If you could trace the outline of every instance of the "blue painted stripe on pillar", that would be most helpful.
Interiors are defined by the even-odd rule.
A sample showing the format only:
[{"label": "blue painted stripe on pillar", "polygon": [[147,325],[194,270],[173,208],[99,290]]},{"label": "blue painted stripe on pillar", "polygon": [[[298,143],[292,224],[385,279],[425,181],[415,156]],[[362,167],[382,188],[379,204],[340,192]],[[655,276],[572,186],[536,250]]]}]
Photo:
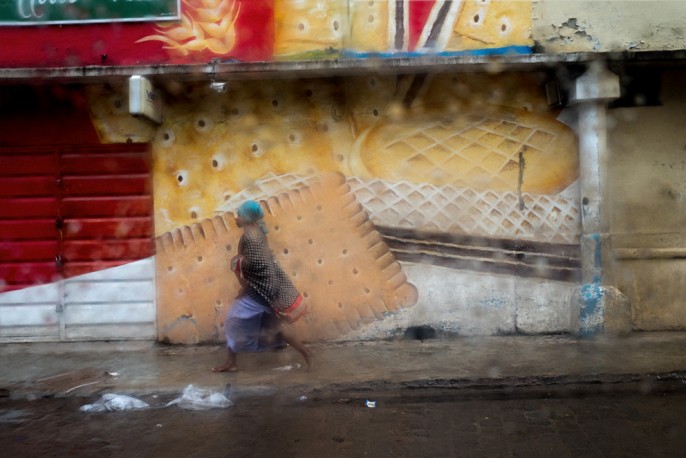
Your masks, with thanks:
[{"label": "blue painted stripe on pillar", "polygon": [[604,327],[603,290],[599,283],[587,283],[582,286],[580,293],[580,300],[581,304],[579,326],[579,334],[584,337],[588,337],[593,336],[602,332]]}]

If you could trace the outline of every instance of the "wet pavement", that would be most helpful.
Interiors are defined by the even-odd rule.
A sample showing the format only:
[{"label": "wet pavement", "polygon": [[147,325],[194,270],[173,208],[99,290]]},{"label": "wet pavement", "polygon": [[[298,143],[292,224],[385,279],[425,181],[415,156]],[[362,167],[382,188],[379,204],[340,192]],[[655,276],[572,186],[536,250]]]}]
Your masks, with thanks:
[{"label": "wet pavement", "polygon": [[[17,344],[0,345],[0,444],[4,456],[249,457],[393,456],[412,457],[662,457],[681,456],[686,448],[686,354],[686,333],[637,333],[621,338],[576,339],[569,336],[508,336],[342,343],[310,346],[315,352],[315,365],[308,373],[293,348],[268,353],[240,355],[238,373],[213,373],[209,369],[223,360],[225,350],[218,346],[169,346],[148,342],[124,342]],[[184,410],[179,405],[165,406],[191,384],[230,396],[232,407],[202,411]],[[98,401],[104,393],[128,394],[151,405],[148,409],[97,413],[81,412],[80,407]]]},{"label": "wet pavement", "polygon": [[148,342],[101,342],[10,344],[0,345],[0,396],[15,399],[33,399],[43,397],[86,397],[108,392],[128,394],[136,396],[178,394],[189,384],[213,390],[224,390],[229,383],[234,396],[270,396],[276,393],[330,393],[334,398],[341,392],[388,391],[407,391],[427,389],[446,389],[456,393],[491,389],[522,390],[550,389],[560,387],[572,389],[630,386],[642,392],[680,389],[686,369],[686,332],[664,332],[660,333],[634,333],[626,337],[577,339],[567,335],[462,337],[448,339],[375,341],[314,345],[310,347],[315,353],[313,369],[306,371],[297,353],[292,348],[260,354],[240,354],[238,373],[213,373],[208,369],[224,360],[226,350],[219,346],[171,346]]},{"label": "wet pavement", "polygon": [[228,410],[188,411],[177,407],[136,411],[89,413],[80,412],[81,398],[39,399],[32,401],[13,401],[0,398],[0,444],[4,456],[137,457],[363,457],[570,457],[679,457],[686,448],[686,394],[659,395],[597,393],[577,396],[510,397],[494,400],[476,396],[471,399],[439,398],[431,396],[392,397],[377,399],[376,408],[367,408],[364,399],[349,398],[329,399],[284,397],[239,399]]}]

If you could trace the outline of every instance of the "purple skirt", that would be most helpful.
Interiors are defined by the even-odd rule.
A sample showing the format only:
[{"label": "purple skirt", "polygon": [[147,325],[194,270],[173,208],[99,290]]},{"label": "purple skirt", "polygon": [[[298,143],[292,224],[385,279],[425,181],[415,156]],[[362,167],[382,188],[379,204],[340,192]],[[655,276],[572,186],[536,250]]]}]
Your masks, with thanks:
[{"label": "purple skirt", "polygon": [[276,348],[284,345],[280,332],[279,320],[275,315],[270,307],[264,306],[247,295],[243,295],[236,299],[225,319],[225,332],[227,340],[227,345],[234,353],[245,352],[257,352]]}]

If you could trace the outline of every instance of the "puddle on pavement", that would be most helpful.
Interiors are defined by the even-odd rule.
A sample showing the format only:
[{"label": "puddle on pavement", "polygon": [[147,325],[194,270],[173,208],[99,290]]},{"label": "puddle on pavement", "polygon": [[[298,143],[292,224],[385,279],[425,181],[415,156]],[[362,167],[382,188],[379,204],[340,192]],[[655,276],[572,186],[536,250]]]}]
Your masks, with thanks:
[{"label": "puddle on pavement", "polygon": [[7,410],[0,410],[0,424],[19,424],[28,421],[28,417],[30,416],[30,412],[25,410],[17,409],[11,409]]}]

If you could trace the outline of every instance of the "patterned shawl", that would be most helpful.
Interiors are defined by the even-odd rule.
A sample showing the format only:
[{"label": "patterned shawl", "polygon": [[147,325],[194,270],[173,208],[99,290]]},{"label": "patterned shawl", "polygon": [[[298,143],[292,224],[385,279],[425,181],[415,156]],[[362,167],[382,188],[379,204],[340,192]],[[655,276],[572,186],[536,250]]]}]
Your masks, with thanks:
[{"label": "patterned shawl", "polygon": [[265,234],[257,226],[246,226],[239,242],[238,254],[243,256],[241,267],[244,280],[247,284],[246,291],[250,297],[263,304],[278,310],[282,310],[294,303],[299,293],[286,274],[274,258],[271,251]]}]

